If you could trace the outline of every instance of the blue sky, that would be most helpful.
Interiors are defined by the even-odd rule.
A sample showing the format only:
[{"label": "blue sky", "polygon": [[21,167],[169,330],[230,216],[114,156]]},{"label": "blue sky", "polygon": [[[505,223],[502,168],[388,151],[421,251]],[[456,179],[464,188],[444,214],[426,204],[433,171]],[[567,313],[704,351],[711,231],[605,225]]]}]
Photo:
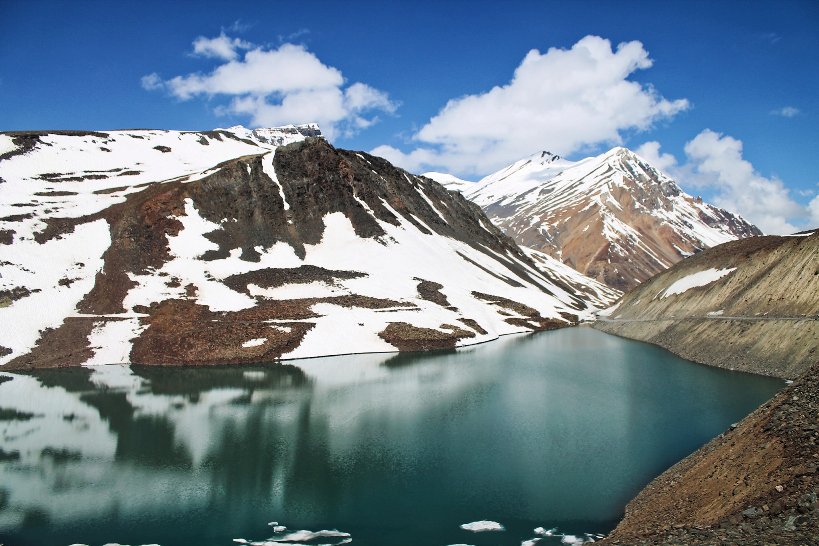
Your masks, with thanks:
[{"label": "blue sky", "polygon": [[508,2],[456,1],[424,5],[420,2],[57,2],[0,0],[0,130],[71,128],[131,128],[206,129],[240,123],[248,126],[319,121],[336,146],[378,152],[413,171],[440,170],[475,179],[526,155],[545,148],[576,159],[620,144],[635,149],[679,180],[684,189],[742,214],[770,233],[819,225],[819,92],[819,2],[635,2]]}]

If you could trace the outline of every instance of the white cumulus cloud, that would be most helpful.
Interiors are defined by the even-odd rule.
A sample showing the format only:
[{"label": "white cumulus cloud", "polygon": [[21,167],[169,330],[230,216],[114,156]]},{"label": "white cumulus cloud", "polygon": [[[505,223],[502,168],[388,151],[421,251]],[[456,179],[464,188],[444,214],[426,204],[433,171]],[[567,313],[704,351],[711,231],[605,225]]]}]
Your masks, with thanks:
[{"label": "white cumulus cloud", "polygon": [[819,197],[806,208],[791,198],[790,190],[778,178],[762,176],[743,155],[743,144],[741,140],[706,129],[685,144],[686,162],[679,164],[673,154],[661,153],[659,143],[652,141],[644,144],[635,151],[653,165],[673,177],[683,186],[710,190],[714,191],[713,203],[725,209],[739,214],[767,234],[786,234],[798,231],[797,225],[802,225],[814,213],[813,224],[819,223]]},{"label": "white cumulus cloud", "polygon": [[237,51],[251,49],[254,45],[238,38],[230,38],[222,31],[220,35],[214,38],[209,38],[202,36],[197,37],[193,43],[193,54],[209,58],[215,58],[225,60],[233,60],[237,58],[239,54]]},{"label": "white cumulus cloud", "polygon": [[686,99],[667,100],[651,87],[628,79],[634,72],[652,67],[652,59],[639,41],[621,43],[613,49],[610,41],[596,36],[586,36],[568,49],[551,48],[546,53],[532,49],[524,58],[509,82],[482,93],[452,99],[414,135],[417,148],[407,153],[393,147],[383,146],[372,151],[390,157],[406,167],[434,167],[465,174],[484,174],[538,150],[545,149],[564,155],[598,143],[620,144],[624,130],[646,130],[657,120],[671,117],[689,107]]},{"label": "white cumulus cloud", "polygon": [[677,166],[677,160],[672,154],[660,152],[660,143],[656,141],[649,141],[638,147],[635,152],[648,161],[654,167],[672,176],[672,174]]},{"label": "white cumulus cloud", "polygon": [[143,88],[150,90],[163,90],[183,101],[201,97],[225,97],[229,100],[216,106],[216,113],[248,116],[252,126],[264,126],[318,122],[329,139],[338,134],[350,135],[374,123],[378,112],[393,113],[397,106],[386,93],[360,82],[347,85],[341,71],[325,64],[314,54],[301,45],[286,43],[274,49],[261,48],[223,34],[215,38],[198,37],[193,43],[195,54],[224,61],[208,73],[194,73],[163,79],[156,73],[145,75],[141,81]]}]

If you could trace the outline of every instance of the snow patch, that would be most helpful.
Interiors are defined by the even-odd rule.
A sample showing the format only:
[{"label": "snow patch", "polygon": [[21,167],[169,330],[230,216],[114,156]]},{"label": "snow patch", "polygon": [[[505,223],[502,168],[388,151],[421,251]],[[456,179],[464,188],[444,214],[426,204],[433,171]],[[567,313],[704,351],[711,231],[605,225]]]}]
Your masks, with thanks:
[{"label": "snow patch", "polygon": [[12,137],[8,136],[9,135],[0,134],[0,155],[13,151],[19,148],[13,141]]},{"label": "snow patch", "polygon": [[[283,187],[278,179],[275,170],[274,161],[275,149],[262,158],[262,162],[263,170],[278,188],[279,194],[283,202],[284,211],[290,210],[290,206],[284,194]],[[292,220],[288,220],[288,223],[292,223]]]},{"label": "snow patch", "polygon": [[731,268],[721,269],[712,268],[692,274],[691,274],[676,281],[669,286],[661,295],[661,299],[674,295],[678,295],[683,293],[690,289],[705,286],[714,282],[736,270],[736,268]]},{"label": "snow patch", "polygon": [[243,349],[244,348],[250,348],[260,346],[264,344],[267,340],[267,338],[255,338],[247,341],[242,344]]},{"label": "snow patch", "polygon": [[66,317],[76,312],[76,305],[94,286],[96,273],[103,268],[102,255],[111,243],[108,223],[101,219],[75,227],[74,232],[41,244],[31,240],[17,240],[12,248],[4,246],[0,251],[0,290],[11,290],[18,287],[24,287],[31,291],[29,295],[12,302],[5,307],[0,307],[0,344],[12,350],[10,354],[0,358],[1,365],[33,348],[43,330],[60,326]]},{"label": "snow patch", "polygon": [[105,320],[95,323],[94,328],[88,339],[89,345],[94,352],[93,356],[82,365],[86,366],[125,363],[130,361],[130,354],[132,347],[132,340],[137,338],[147,327],[147,325],[141,325],[138,317],[130,317],[119,320]]}]

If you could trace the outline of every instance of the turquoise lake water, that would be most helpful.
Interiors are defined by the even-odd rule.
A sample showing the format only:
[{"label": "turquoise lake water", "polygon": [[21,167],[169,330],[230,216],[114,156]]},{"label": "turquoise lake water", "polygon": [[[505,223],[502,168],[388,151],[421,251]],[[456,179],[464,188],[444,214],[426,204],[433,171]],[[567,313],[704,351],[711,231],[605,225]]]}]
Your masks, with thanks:
[{"label": "turquoise lake water", "polygon": [[[229,546],[239,539],[259,543],[384,545],[517,545],[538,537],[543,545],[610,531],[622,515],[625,504],[651,479],[746,415],[784,386],[783,381],[691,364],[659,348],[581,327],[509,338],[457,351],[422,354],[342,356],[262,366],[172,369],[115,366],[24,375],[0,374],[13,379],[0,383],[0,543],[10,546],[89,544]],[[504,531],[474,533],[459,526],[481,520],[499,522]],[[537,528],[556,529],[550,538],[534,533]]]}]

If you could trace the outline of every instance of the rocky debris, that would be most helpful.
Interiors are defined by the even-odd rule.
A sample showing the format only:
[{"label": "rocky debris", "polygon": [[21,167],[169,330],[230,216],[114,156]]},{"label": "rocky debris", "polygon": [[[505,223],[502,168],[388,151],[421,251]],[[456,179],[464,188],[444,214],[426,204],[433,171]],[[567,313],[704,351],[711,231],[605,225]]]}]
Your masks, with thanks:
[{"label": "rocky debris", "polygon": [[482,335],[486,335],[488,333],[485,329],[481,327],[479,323],[473,319],[467,318],[460,318],[459,321],[468,327],[474,330]]},{"label": "rocky debris", "polygon": [[15,301],[26,297],[32,293],[39,291],[36,289],[33,291],[23,287],[16,287],[4,290],[0,290],[0,307],[8,306]]},{"label": "rocky debris", "polygon": [[17,148],[13,150],[0,154],[0,161],[6,160],[19,155],[23,155],[28,153],[35,148],[37,144],[41,142],[39,138],[40,135],[35,133],[0,133],[12,136],[12,142]]},{"label": "rocky debris", "polygon": [[437,304],[443,307],[448,307],[451,305],[445,295],[440,291],[443,287],[442,284],[422,279],[416,277],[413,279],[419,281],[417,289],[420,298]]},{"label": "rocky debris", "polygon": [[[347,308],[388,309],[404,304],[397,301],[350,295],[324,298],[312,298],[261,302],[252,308],[233,312],[211,312],[207,307],[185,300],[167,300],[148,309],[147,328],[134,342],[131,357],[133,364],[158,365],[203,365],[269,362],[298,347],[306,333],[315,325],[307,319],[320,317],[311,307],[319,303],[327,303]],[[264,339],[259,345],[243,346],[248,340]]]},{"label": "rocky debris", "polygon": [[57,328],[49,328],[41,332],[40,337],[36,345],[29,353],[16,357],[3,366],[3,370],[9,371],[30,370],[38,368],[57,368],[79,366],[93,356],[93,352],[87,341],[93,330],[97,320],[90,318],[69,317]]},{"label": "rocky debris", "polygon": [[[504,320],[509,324],[524,327],[536,331],[556,329],[566,326],[566,323],[556,320],[543,317],[537,310],[524,304],[505,298],[484,293],[472,291],[472,295],[477,298],[491,303],[500,310],[508,310],[521,316],[516,317],[510,316]],[[569,322],[577,324],[577,316],[570,315],[565,316]],[[573,321],[568,317],[574,317]],[[510,313],[501,313],[508,315]]]},{"label": "rocky debris", "polygon": [[249,286],[254,285],[260,288],[272,288],[290,284],[303,284],[318,282],[337,287],[339,280],[367,277],[366,273],[355,271],[347,271],[333,270],[311,265],[303,265],[295,268],[269,268],[251,271],[247,273],[228,276],[222,281],[229,287],[236,291],[250,294]]},{"label": "rocky debris", "polygon": [[[202,306],[189,301],[167,300],[152,308],[147,329],[134,342],[131,357],[134,364],[171,366],[178,365],[209,365],[269,362],[298,346],[304,336],[315,324],[304,321],[285,321],[290,317],[305,318],[316,315],[309,310],[309,305],[291,302],[281,306],[268,305],[234,313],[215,313]],[[256,339],[263,340],[259,345],[246,346],[247,341]],[[270,324],[269,319],[278,321]]]},{"label": "rocky debris", "polygon": [[819,360],[795,382],[736,426],[668,470],[648,485],[627,507],[624,519],[601,544],[626,544],[631,545],[668,544],[704,545],[717,544],[766,544],[810,545],[819,543],[819,473]]},{"label": "rocky debris", "polygon": [[453,325],[445,324],[440,325],[438,329],[419,327],[403,322],[392,322],[377,335],[401,351],[418,351],[448,349],[455,347],[457,342],[462,339],[475,337],[475,333]]}]

